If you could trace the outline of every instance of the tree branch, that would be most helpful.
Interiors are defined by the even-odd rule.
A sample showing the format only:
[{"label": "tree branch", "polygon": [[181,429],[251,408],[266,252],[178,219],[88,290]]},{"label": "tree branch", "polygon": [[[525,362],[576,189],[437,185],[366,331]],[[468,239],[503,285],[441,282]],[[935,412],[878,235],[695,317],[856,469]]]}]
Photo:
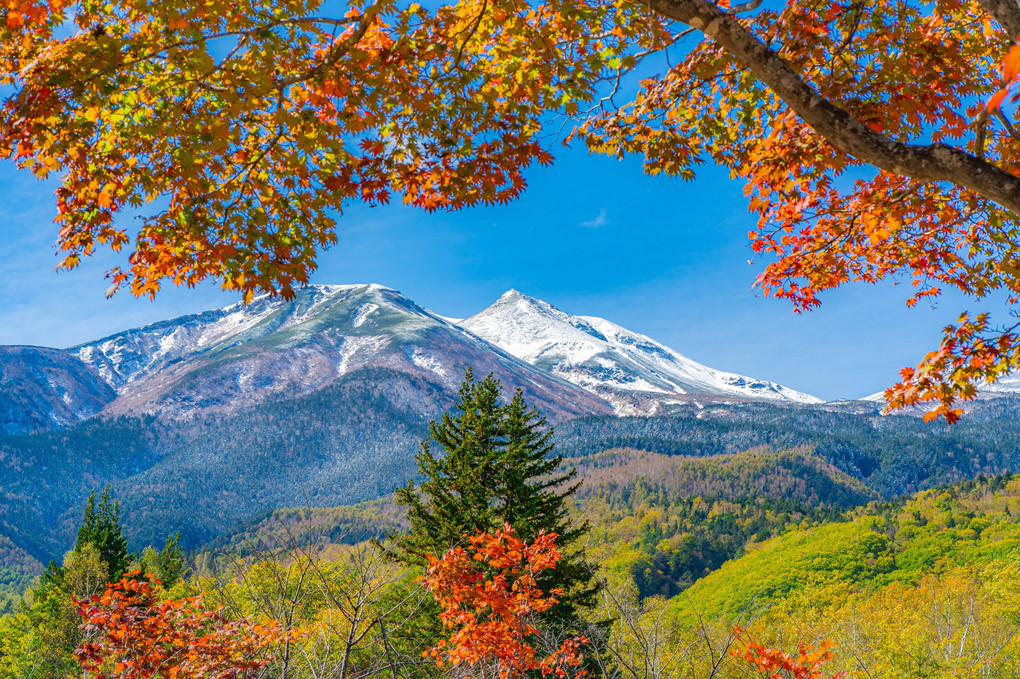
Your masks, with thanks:
[{"label": "tree branch", "polygon": [[978,0],[979,4],[1002,25],[1005,30],[1009,33],[1011,38],[1015,38],[1020,35],[1020,4],[1015,0]]},{"label": "tree branch", "polygon": [[1020,141],[1020,135],[1006,116],[1002,113],[1001,109],[996,109],[995,113],[996,117],[1000,120],[1011,137],[1015,140]]},{"label": "tree branch", "polygon": [[[841,152],[883,170],[918,180],[951,182],[1020,215],[1020,179],[988,162],[945,144],[917,145],[898,142],[872,129],[818,94],[774,52],[743,26],[738,19],[725,13],[709,0],[648,0],[651,8],[669,18],[692,26],[716,42],[778,96],[820,135]],[[980,0],[984,3],[1009,3],[1015,0]]]},{"label": "tree branch", "polygon": [[281,89],[299,82],[304,82],[326,71],[334,65],[355,46],[364,36],[382,8],[382,2],[375,2],[364,11],[358,24],[354,31],[340,43],[332,46],[325,60],[303,73],[285,78],[278,79],[276,83],[277,88]]}]

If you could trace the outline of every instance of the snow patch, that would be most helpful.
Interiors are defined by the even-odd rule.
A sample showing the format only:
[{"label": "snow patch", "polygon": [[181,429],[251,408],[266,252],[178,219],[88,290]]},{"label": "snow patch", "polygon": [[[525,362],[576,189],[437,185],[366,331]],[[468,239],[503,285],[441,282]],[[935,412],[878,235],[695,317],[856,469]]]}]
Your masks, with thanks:
[{"label": "snow patch", "polygon": [[384,336],[347,336],[342,339],[338,348],[340,359],[336,369],[338,375],[346,375],[352,368],[352,362],[358,354],[375,353],[385,347],[388,339]]},{"label": "snow patch", "polygon": [[988,384],[980,388],[979,391],[988,393],[999,394],[1020,393],[1020,372],[1012,372],[992,384]]},{"label": "snow patch", "polygon": [[448,371],[445,365],[433,355],[416,346],[411,353],[410,359],[413,364],[419,367],[444,377],[448,375]]},{"label": "snow patch", "polygon": [[361,305],[357,311],[352,321],[352,327],[361,327],[379,308],[378,304],[372,303]]}]

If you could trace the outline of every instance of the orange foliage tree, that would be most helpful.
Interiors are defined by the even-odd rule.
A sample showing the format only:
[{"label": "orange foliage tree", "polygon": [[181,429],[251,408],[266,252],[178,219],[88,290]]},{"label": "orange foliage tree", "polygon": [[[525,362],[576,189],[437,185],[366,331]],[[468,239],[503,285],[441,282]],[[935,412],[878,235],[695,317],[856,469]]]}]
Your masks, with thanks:
[{"label": "orange foliage tree", "polygon": [[585,671],[576,669],[582,662],[581,647],[588,642],[583,636],[566,639],[551,653],[545,657],[532,644],[541,634],[533,625],[533,614],[545,612],[557,601],[558,590],[544,592],[536,585],[536,574],[553,567],[561,556],[555,545],[556,534],[541,534],[530,544],[519,539],[508,524],[502,529],[494,534],[480,533],[468,539],[468,548],[454,547],[440,558],[431,555],[423,583],[441,606],[440,619],[445,627],[456,630],[449,639],[443,640],[424,654],[434,658],[438,666],[466,664],[485,673],[486,665],[502,679],[520,678],[527,672],[538,671],[544,676],[581,676]]},{"label": "orange foliage tree", "polygon": [[[955,420],[976,386],[1013,370],[1020,358],[1020,327],[1015,321],[1020,286],[1020,134],[1004,106],[1017,72],[1020,53],[1006,51],[1020,31],[1020,5],[1014,0],[786,0],[782,3],[720,0],[452,0],[428,7],[389,0],[263,2],[208,0],[78,2],[7,0],[6,22],[0,25],[0,83],[13,91],[0,113],[0,152],[41,177],[61,173],[57,197],[58,244],[68,269],[100,247],[131,250],[125,267],[112,270],[113,288],[126,283],[136,295],[155,294],[163,280],[189,285],[210,276],[247,297],[264,289],[289,296],[314,267],[316,250],[334,244],[336,212],[352,200],[383,204],[393,196],[430,211],[512,200],[525,188],[524,169],[548,161],[558,129],[600,154],[643,154],[647,171],[693,178],[698,165],[712,160],[743,182],[757,223],[749,235],[765,266],[758,282],[767,294],[790,300],[798,311],[816,307],[823,291],[848,283],[903,279],[914,287],[907,304],[934,300],[947,289],[1004,305],[1004,312],[965,314],[945,330],[941,344],[886,393],[891,408],[933,402],[933,415]],[[141,217],[137,233],[130,233],[115,217],[127,208]]]},{"label": "orange foliage tree", "polygon": [[[751,640],[744,640],[740,648],[730,650],[731,655],[745,661],[753,667],[760,676],[769,679],[822,679],[821,665],[832,659],[831,647],[832,643],[827,640],[823,641],[816,649],[800,643],[795,657],[778,649],[772,649]],[[744,636],[744,631],[738,627],[734,629],[738,640]],[[831,679],[839,679],[839,675],[835,675]]]},{"label": "orange foliage tree", "polygon": [[162,601],[156,601],[150,582],[139,579],[140,571],[135,571],[108,586],[105,592],[86,601],[76,602],[86,640],[74,652],[88,676],[100,679],[239,679],[255,676],[258,669],[268,662],[267,647],[292,633],[281,632],[273,622],[256,624],[246,620],[229,621],[223,617],[221,610],[209,611],[203,609],[201,597]]}]

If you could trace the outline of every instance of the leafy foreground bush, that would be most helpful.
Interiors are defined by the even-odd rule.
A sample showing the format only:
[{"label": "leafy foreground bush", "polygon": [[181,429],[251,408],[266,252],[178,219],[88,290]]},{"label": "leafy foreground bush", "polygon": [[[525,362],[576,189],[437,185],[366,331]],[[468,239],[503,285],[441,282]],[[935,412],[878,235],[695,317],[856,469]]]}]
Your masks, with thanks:
[{"label": "leafy foreground bush", "polygon": [[86,675],[99,679],[144,679],[168,677],[175,679],[209,679],[213,677],[255,677],[257,671],[269,662],[268,649],[282,640],[292,640],[299,634],[294,631],[281,631],[274,620],[254,623],[247,619],[229,620],[224,616],[222,606],[211,611],[203,609],[202,596],[158,601],[152,583],[144,579],[139,571],[133,571],[88,600],[75,602],[82,621],[81,627],[86,640],[74,651]]}]

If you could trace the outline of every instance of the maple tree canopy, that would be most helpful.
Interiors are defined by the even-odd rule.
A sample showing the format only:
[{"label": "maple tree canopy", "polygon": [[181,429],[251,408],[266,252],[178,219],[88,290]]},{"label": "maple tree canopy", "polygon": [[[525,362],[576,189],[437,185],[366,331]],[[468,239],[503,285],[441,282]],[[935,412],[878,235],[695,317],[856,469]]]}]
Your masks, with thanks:
[{"label": "maple tree canopy", "polygon": [[465,664],[483,676],[497,676],[501,679],[523,679],[529,676],[556,677],[564,679],[583,679],[588,671],[579,668],[583,661],[582,648],[590,642],[585,636],[567,637],[545,658],[532,643],[543,635],[534,625],[534,615],[548,611],[564,592],[559,588],[544,592],[538,587],[537,574],[555,566],[562,556],[555,544],[558,534],[542,532],[530,543],[520,539],[508,523],[493,534],[483,532],[464,536],[469,548],[453,547],[440,557],[430,555],[422,583],[441,607],[440,619],[444,627],[456,630],[449,639],[441,639],[422,656],[435,658],[437,666]]},{"label": "maple tree canopy", "polygon": [[153,583],[141,577],[141,572],[135,569],[115,583],[108,583],[105,592],[74,603],[82,622],[81,629],[87,637],[74,651],[85,676],[95,679],[210,679],[257,679],[258,671],[272,659],[266,652],[274,643],[298,639],[299,632],[280,630],[275,621],[253,622],[247,619],[229,620],[223,614],[222,606],[214,610],[204,610],[201,596],[159,601],[155,594]]},{"label": "maple tree canopy", "polygon": [[[309,278],[317,251],[335,242],[334,220],[348,200],[380,204],[394,198],[430,210],[508,201],[522,192],[526,167],[551,161],[550,148],[565,136],[604,154],[642,153],[647,171],[693,178],[697,164],[721,163],[743,182],[758,223],[749,236],[766,263],[759,282],[767,294],[791,300],[799,311],[816,306],[819,292],[845,283],[899,277],[913,282],[911,305],[953,287],[975,297],[1008,300],[1001,314],[964,314],[932,352],[887,393],[891,408],[934,400],[933,414],[957,419],[956,400],[973,396],[975,385],[1010,372],[1020,355],[1020,335],[1015,316],[1020,270],[1020,133],[1011,120],[1020,52],[1008,48],[1020,31],[1020,4],[1015,0],[787,0],[784,6],[702,0],[459,0],[428,8],[386,0],[330,4],[309,0],[264,2],[113,0],[64,4],[62,0],[6,0],[6,21],[1,24],[2,81],[11,93],[0,120],[0,152],[41,177],[61,173],[57,202],[62,267],[71,268],[98,247],[130,250],[127,267],[111,271],[113,289],[127,283],[135,295],[154,295],[164,279],[188,286],[210,276],[246,296],[265,290],[288,296]],[[114,218],[126,211],[140,216],[136,233]]]}]

